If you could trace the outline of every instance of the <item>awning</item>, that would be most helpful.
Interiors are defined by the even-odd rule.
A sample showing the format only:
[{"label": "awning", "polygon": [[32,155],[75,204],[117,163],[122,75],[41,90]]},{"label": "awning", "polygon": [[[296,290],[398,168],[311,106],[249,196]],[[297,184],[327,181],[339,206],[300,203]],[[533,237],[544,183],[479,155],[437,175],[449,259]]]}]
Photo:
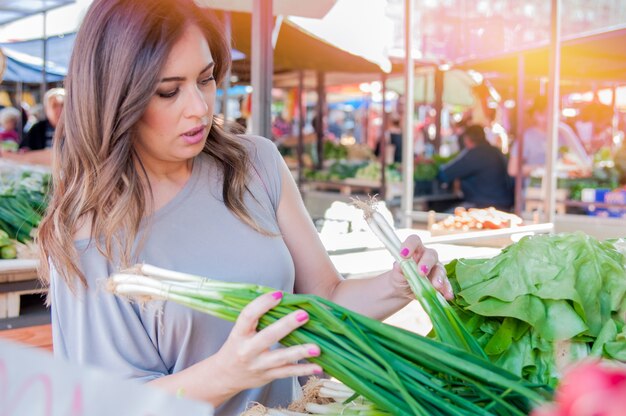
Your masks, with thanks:
[{"label": "awning", "polygon": [[[0,48],[7,58],[7,67],[2,80],[4,82],[18,82],[38,84],[42,82],[42,39],[37,39],[22,42],[0,43]],[[46,82],[55,82],[62,81],[66,74],[70,56],[73,45],[75,34],[69,34],[67,35],[50,37],[47,41]]]},{"label": "awning", "polygon": [[[382,73],[380,66],[362,57],[352,54],[326,42],[312,34],[305,31],[286,18],[281,25],[274,52],[274,73],[298,70],[313,70],[327,72],[378,73]],[[241,51],[247,56],[251,56],[251,14],[245,13],[231,12],[233,47]],[[246,59],[234,64],[233,71],[245,82],[249,80],[249,74],[250,60]]]},{"label": "awning", "polygon": [[75,0],[0,0],[0,26],[32,15],[46,12],[53,9],[75,3]]},{"label": "awning", "polygon": [[[450,105],[456,105],[468,107],[473,106],[475,99],[472,90],[480,84],[480,81],[474,78],[466,71],[458,69],[452,69],[443,72],[443,102]],[[429,103],[431,104],[435,102],[435,71],[434,67],[423,67],[415,70],[414,89],[414,102]],[[387,86],[390,90],[395,91],[401,94],[405,93],[404,79],[401,77],[394,77],[387,80]]]},{"label": "awning", "polygon": [[[0,43],[0,47],[7,58],[5,74],[1,81],[32,83],[40,83],[42,79],[42,38],[27,41]],[[64,35],[47,38],[47,45],[46,78],[47,82],[53,82],[62,81],[67,73],[76,33],[71,33]],[[232,60],[244,59],[244,55],[236,50],[232,50]]]},{"label": "awning", "polygon": [[[626,24],[611,29],[570,37],[564,37],[561,46],[561,80],[579,82],[626,82]],[[535,47],[490,57],[463,60],[456,62],[456,66],[473,69],[487,75],[491,73],[495,76],[502,73],[513,77],[517,74],[518,58],[520,54],[524,57],[525,65],[525,73],[527,78],[536,78],[548,76],[549,54],[549,46],[546,42]]]}]

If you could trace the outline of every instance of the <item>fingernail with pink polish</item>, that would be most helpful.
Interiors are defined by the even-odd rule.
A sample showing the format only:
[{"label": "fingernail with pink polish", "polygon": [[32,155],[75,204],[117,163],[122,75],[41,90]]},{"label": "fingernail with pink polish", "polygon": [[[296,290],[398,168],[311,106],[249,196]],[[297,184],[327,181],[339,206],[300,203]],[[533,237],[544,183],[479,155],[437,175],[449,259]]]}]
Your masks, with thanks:
[{"label": "fingernail with pink polish", "polygon": [[281,291],[277,291],[273,293],[272,292],[272,297],[277,300],[282,298],[283,297],[283,293]]},{"label": "fingernail with pink polish", "polygon": [[429,267],[426,265],[421,265],[420,268],[421,273],[424,275],[428,275],[429,271]]},{"label": "fingernail with pink polish", "polygon": [[302,322],[306,321],[309,317],[308,313],[305,311],[301,311],[296,314],[296,319],[298,322]]},{"label": "fingernail with pink polish", "polygon": [[314,357],[316,357],[320,355],[320,350],[319,350],[315,348],[310,348],[308,351],[309,356]]},{"label": "fingernail with pink polish", "polygon": [[409,252],[409,249],[407,248],[403,248],[400,253],[403,257],[404,257],[408,256]]},{"label": "fingernail with pink polish", "polygon": [[318,375],[323,373],[323,370],[319,368],[317,368],[313,370],[314,375],[315,374],[319,374]]}]

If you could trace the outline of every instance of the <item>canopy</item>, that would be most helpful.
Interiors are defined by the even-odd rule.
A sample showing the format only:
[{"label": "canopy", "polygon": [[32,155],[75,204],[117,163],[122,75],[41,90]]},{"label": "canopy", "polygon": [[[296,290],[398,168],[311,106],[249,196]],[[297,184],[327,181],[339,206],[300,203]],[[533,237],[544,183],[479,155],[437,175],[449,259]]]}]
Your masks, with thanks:
[{"label": "canopy", "polygon": [[[626,28],[626,24],[606,30],[584,34],[573,37],[564,37],[561,46],[561,80],[613,83],[626,81]],[[487,75],[491,73],[515,76],[518,70],[518,56],[522,55],[524,59],[526,77],[544,77],[548,75],[549,55],[549,46],[546,42],[535,47],[490,57],[460,60],[455,65],[476,70]]]},{"label": "canopy", "polygon": [[[0,47],[7,58],[7,68],[2,81],[30,83],[41,83],[42,79],[42,39],[20,42],[0,43]],[[47,41],[46,82],[55,82],[62,81],[66,74],[75,37],[75,33],[66,35],[50,37]]]},{"label": "canopy", "polygon": [[[308,33],[286,18],[280,26],[279,33],[274,51],[274,72],[279,73],[288,71],[309,69],[324,72],[382,73],[380,66],[364,58],[351,53],[330,44],[311,33]],[[233,46],[242,52],[247,56],[251,56],[251,15],[246,13],[231,12]],[[249,81],[249,73],[250,61],[247,59],[233,65],[233,70],[243,82]]]},{"label": "canopy", "polygon": [[0,0],[0,26],[35,14],[43,13],[56,8],[74,3],[76,0]]},{"label": "canopy", "polygon": [[[473,105],[475,100],[472,90],[479,85],[481,80],[473,78],[468,71],[457,69],[452,69],[444,72],[443,91],[443,102],[450,105],[456,105],[468,107]],[[435,103],[434,72],[434,67],[428,68],[420,68],[415,72],[414,87],[414,98],[415,102],[430,103]],[[395,77],[387,80],[387,87],[392,90],[404,95],[405,86],[403,77]]]},{"label": "canopy", "polygon": [[[318,0],[312,1],[290,0],[273,0],[273,14],[278,15],[301,16],[315,18],[322,18],[335,3],[337,0]],[[196,4],[214,9],[241,12],[246,12],[251,13],[253,9],[252,0],[196,0]]]},{"label": "canopy", "polygon": [[[42,39],[36,39],[27,41],[0,43],[0,47],[7,58],[7,68],[2,80],[11,82],[40,83],[42,79]],[[46,78],[47,82],[53,82],[62,81],[66,74],[76,35],[76,33],[50,37],[47,41],[47,47]],[[236,50],[232,50],[232,60],[244,59],[244,55]]]}]

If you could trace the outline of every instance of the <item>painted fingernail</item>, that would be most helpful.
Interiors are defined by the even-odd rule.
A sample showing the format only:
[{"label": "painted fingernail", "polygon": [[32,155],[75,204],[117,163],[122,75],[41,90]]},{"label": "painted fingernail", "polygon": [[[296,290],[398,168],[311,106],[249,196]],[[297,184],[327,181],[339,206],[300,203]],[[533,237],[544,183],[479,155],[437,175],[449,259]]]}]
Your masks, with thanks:
[{"label": "painted fingernail", "polygon": [[283,297],[283,293],[281,291],[277,291],[273,293],[272,292],[272,297],[277,300],[282,298]]},{"label": "painted fingernail", "polygon": [[323,373],[323,370],[319,368],[317,368],[313,370],[314,375],[315,374],[319,374],[318,375]]},{"label": "painted fingernail", "polygon": [[310,348],[308,351],[308,355],[314,357],[319,356],[320,354],[320,350],[316,348]]},{"label": "painted fingernail", "polygon": [[421,265],[420,268],[421,273],[424,275],[428,275],[429,271],[429,267],[426,265]]},{"label": "painted fingernail", "polygon": [[296,314],[296,319],[298,322],[302,322],[307,320],[309,317],[308,313],[305,311],[301,311]]},{"label": "painted fingernail", "polygon": [[404,257],[408,256],[409,252],[409,249],[407,248],[403,248],[400,253],[403,257]]},{"label": "painted fingernail", "polygon": [[436,281],[437,285],[443,288],[444,283],[442,278],[441,277],[437,277]]}]

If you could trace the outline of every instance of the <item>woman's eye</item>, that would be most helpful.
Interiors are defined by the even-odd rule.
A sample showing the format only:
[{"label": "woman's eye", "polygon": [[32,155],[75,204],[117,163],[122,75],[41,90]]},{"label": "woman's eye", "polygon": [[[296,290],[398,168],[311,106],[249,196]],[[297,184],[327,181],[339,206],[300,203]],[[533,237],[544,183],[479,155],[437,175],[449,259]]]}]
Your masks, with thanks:
[{"label": "woman's eye", "polygon": [[157,95],[162,98],[171,98],[175,96],[178,93],[179,89],[180,88],[176,88],[176,89],[166,92],[157,92]]},{"label": "woman's eye", "polygon": [[213,75],[210,76],[206,78],[201,79],[199,82],[201,85],[206,85],[208,84],[215,79]]}]

